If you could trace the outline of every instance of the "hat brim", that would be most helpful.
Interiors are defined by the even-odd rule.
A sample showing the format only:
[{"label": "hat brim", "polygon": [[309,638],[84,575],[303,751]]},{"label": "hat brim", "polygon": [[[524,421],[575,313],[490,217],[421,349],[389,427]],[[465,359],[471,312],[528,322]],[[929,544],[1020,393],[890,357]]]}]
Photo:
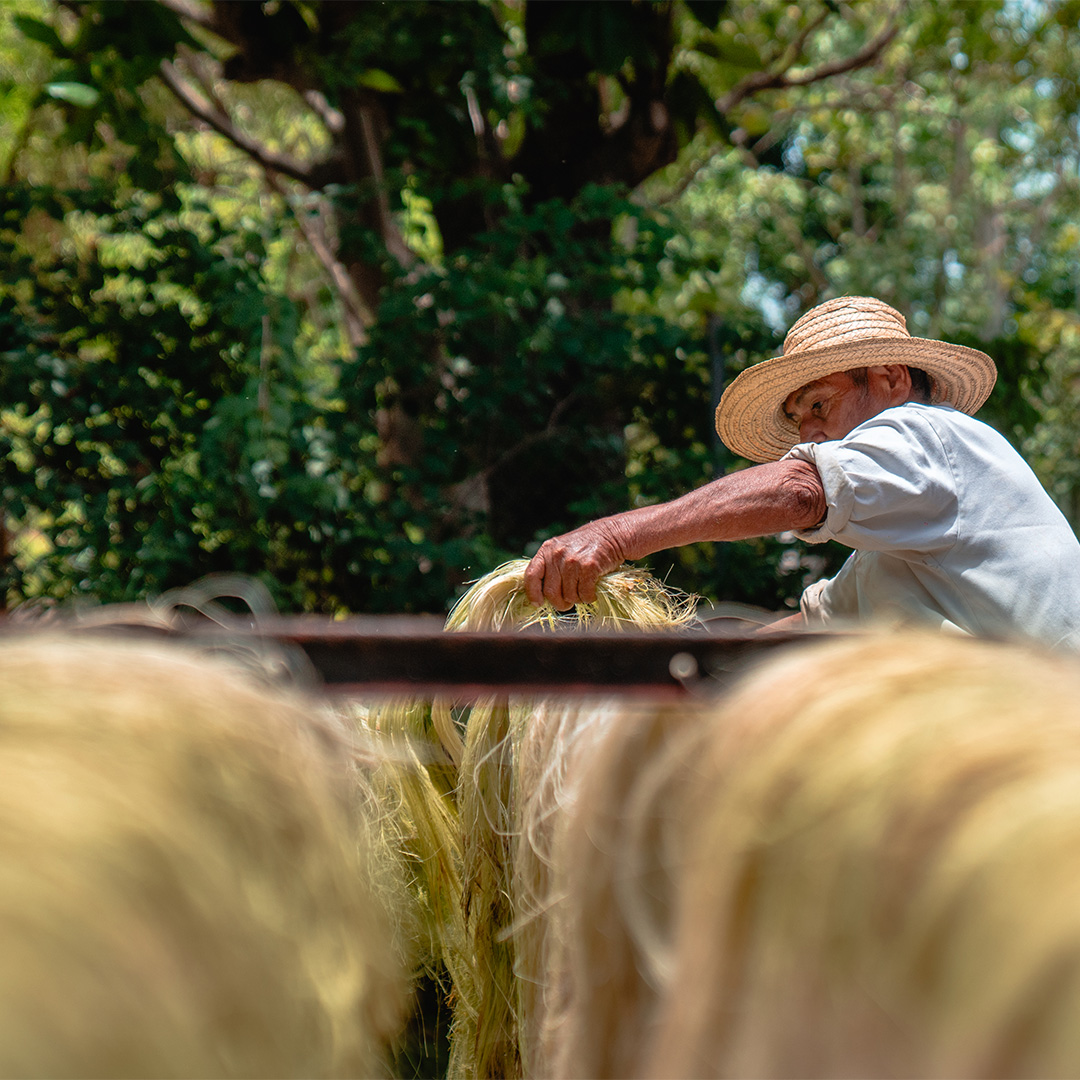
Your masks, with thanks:
[{"label": "hat brim", "polygon": [[785,414],[782,406],[791,393],[810,383],[835,373],[856,368],[898,363],[925,370],[933,382],[932,404],[946,404],[971,415],[986,401],[996,381],[997,371],[993,359],[979,350],[929,339],[896,337],[869,339],[802,351],[764,361],[741,372],[724,392],[716,411],[716,429],[721,439],[735,454],[757,462],[776,461],[800,440],[798,428]]}]

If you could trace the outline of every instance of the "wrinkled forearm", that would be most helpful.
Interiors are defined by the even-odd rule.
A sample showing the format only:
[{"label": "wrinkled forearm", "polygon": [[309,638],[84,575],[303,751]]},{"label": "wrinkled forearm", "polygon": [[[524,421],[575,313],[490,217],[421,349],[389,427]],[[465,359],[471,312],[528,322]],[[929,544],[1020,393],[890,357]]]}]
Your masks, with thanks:
[{"label": "wrinkled forearm", "polygon": [[592,602],[598,578],[626,561],[633,561],[663,549],[699,542],[745,539],[816,525],[826,514],[826,498],[820,477],[814,464],[794,459],[749,468],[722,478],[670,502],[604,518],[544,542],[525,571],[524,582],[529,600],[538,605],[545,598],[561,611],[580,601]]},{"label": "wrinkled forearm", "polygon": [[637,560],[662,549],[706,541],[731,541],[815,526],[824,518],[827,506],[824,488],[814,464],[805,461],[787,460],[756,466],[726,476],[670,502],[631,511],[604,519],[603,524],[624,560]]}]

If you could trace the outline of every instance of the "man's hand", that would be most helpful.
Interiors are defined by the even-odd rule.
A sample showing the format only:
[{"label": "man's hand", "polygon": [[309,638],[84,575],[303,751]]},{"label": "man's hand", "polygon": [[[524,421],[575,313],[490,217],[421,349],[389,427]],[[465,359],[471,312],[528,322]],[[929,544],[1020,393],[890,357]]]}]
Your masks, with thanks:
[{"label": "man's hand", "polygon": [[558,537],[547,540],[532,559],[524,575],[526,591],[531,602],[539,606],[546,598],[556,610],[566,610],[581,602],[593,602],[596,597],[596,586],[600,577],[621,565],[626,560],[618,528],[611,519],[601,519]]}]

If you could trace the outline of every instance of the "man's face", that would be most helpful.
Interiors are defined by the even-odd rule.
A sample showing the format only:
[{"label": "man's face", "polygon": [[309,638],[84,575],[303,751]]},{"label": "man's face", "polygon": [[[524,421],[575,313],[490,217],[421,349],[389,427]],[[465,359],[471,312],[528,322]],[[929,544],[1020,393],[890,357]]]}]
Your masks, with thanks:
[{"label": "man's face", "polygon": [[857,386],[849,372],[839,372],[810,383],[789,395],[784,404],[784,412],[799,428],[799,442],[819,443],[843,438],[858,425],[875,415],[891,403],[877,400],[873,384],[863,387]]}]

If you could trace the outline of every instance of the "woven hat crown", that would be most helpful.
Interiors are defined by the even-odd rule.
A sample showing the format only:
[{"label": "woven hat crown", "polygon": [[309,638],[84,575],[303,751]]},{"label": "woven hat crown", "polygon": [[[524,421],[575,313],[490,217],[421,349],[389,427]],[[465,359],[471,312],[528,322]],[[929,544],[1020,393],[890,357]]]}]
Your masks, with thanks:
[{"label": "woven hat crown", "polygon": [[803,315],[791,328],[784,339],[783,356],[811,349],[861,341],[894,338],[910,338],[903,315],[888,305],[874,298],[854,297],[843,297],[822,304]]}]

